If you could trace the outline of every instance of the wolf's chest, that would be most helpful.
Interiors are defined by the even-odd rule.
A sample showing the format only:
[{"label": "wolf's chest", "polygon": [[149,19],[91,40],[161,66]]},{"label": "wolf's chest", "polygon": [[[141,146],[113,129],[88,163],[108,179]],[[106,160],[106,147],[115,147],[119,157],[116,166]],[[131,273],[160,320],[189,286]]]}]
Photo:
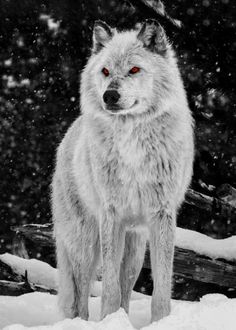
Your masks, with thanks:
[{"label": "wolf's chest", "polygon": [[138,140],[129,141],[129,140],[124,143],[121,141],[109,156],[107,164],[109,168],[106,187],[107,195],[109,199],[109,203],[113,204],[119,211],[122,217],[130,217],[130,219],[134,219],[143,218],[143,216],[146,212],[148,205],[158,205],[160,196],[158,192],[160,181],[164,181],[161,177],[162,174],[158,171],[161,160],[161,152],[158,147],[154,148],[147,145],[149,143]]},{"label": "wolf's chest", "polygon": [[138,204],[142,194],[149,193],[158,183],[158,176],[160,180],[161,174],[159,170],[163,163],[162,157],[165,157],[162,148],[163,149],[156,139],[149,139],[147,135],[144,140],[137,136],[132,136],[132,138],[126,138],[126,137],[119,139],[113,147],[111,152],[107,156],[107,166],[109,170],[107,171],[109,187],[115,193],[116,199],[121,199],[128,202]]},{"label": "wolf's chest", "polygon": [[162,130],[157,128],[158,126],[151,125],[144,127],[133,128],[126,127],[126,129],[121,130],[112,135],[106,134],[100,144],[101,149],[97,149],[97,153],[98,166],[94,167],[94,175],[98,177],[98,185],[102,187],[101,194],[106,199],[108,204],[115,204],[123,210],[131,209],[132,210],[137,210],[143,205],[148,203],[157,204],[160,197],[166,187],[171,185],[173,164],[176,154],[176,149],[172,139],[166,133],[162,135]]},{"label": "wolf's chest", "polygon": [[119,138],[114,145],[114,156],[117,160],[117,172],[121,178],[122,177],[125,176],[126,181],[134,180],[140,184],[154,180],[155,182],[157,175],[162,174],[159,173],[160,165],[163,166],[163,164],[169,161],[169,157],[167,150],[168,138],[164,137],[165,143],[163,143],[163,138],[159,131],[153,131],[147,130],[143,132],[135,131],[131,134],[125,135]]},{"label": "wolf's chest", "polygon": [[129,137],[129,138],[125,136],[125,137],[119,139],[114,146],[115,153],[116,153],[115,157],[117,157],[118,165],[120,167],[127,170],[131,171],[133,175],[134,175],[141,170],[142,165],[145,161],[145,159],[147,155],[147,151],[145,147],[140,139],[136,137]]}]

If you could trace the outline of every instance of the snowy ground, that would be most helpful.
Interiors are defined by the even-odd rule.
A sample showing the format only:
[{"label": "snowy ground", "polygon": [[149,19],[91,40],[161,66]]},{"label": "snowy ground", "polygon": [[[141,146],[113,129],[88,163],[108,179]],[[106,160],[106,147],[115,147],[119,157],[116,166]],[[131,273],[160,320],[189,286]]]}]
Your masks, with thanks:
[{"label": "snowy ground", "polygon": [[[100,309],[101,283],[96,281],[91,290],[92,297],[89,302],[90,318],[88,322],[77,318],[73,320],[63,319],[57,308],[57,297],[46,293],[32,293],[16,297],[0,296],[0,329],[9,330],[35,329],[50,330],[130,330],[138,329],[147,330],[236,330],[236,299],[231,299],[219,294],[213,294],[204,296],[200,302],[194,302],[172,301],[172,308],[171,315],[156,323],[150,324],[150,306],[151,298],[142,294],[133,292],[130,305],[130,313],[129,318],[122,309],[113,314],[106,317],[103,321],[99,321]],[[216,240],[195,232],[178,228],[177,230],[176,245],[215,258],[224,258],[230,260],[236,260],[236,236],[223,240]],[[27,269],[28,279],[30,283],[37,284],[47,288],[52,288],[57,289],[58,275],[56,269],[45,263],[35,259],[27,260],[6,253],[0,256],[0,260],[6,263],[18,274],[24,275]]]},{"label": "snowy ground", "polygon": [[0,296],[0,328],[6,330],[21,330],[25,329],[44,330],[132,330],[136,329],[149,330],[236,330],[236,299],[229,299],[222,295],[216,294],[208,295],[204,296],[200,302],[190,302],[172,301],[172,310],[171,315],[156,323],[150,324],[150,297],[140,296],[136,297],[131,301],[130,316],[128,317],[122,309],[99,322],[100,301],[100,297],[90,298],[89,306],[90,312],[90,321],[84,321],[78,318],[71,320],[62,320],[57,308],[56,296],[43,293],[31,293],[17,297]]}]

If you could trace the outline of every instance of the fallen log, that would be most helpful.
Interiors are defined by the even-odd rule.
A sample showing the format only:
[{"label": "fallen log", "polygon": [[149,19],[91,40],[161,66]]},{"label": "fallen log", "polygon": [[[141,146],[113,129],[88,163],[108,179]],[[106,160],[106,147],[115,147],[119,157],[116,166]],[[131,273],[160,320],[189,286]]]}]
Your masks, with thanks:
[{"label": "fallen log", "polygon": [[[27,259],[7,253],[3,254],[0,254],[0,265],[2,266],[0,269],[0,279],[21,282],[25,282],[29,284],[33,290],[47,292],[51,292],[52,289],[56,292],[58,284],[57,273],[57,269],[54,268],[47,263],[36,259]],[[8,274],[10,276],[5,276]]]},{"label": "fallen log", "polygon": [[206,195],[195,191],[191,189],[188,189],[188,190],[185,197],[185,203],[191,205],[192,205],[200,209],[205,211],[211,215],[216,218],[221,218],[230,219],[231,221],[232,222],[236,222],[236,209],[233,205],[226,202],[221,199],[216,198],[212,197]]},{"label": "fallen log", "polygon": [[[29,224],[21,226],[14,227],[10,228],[18,235],[21,234],[21,235],[22,240],[29,239],[27,240],[31,241],[37,245],[38,243],[40,246],[53,247],[54,247],[54,241],[52,231],[52,223],[48,223],[43,225],[39,224]],[[22,244],[26,243],[22,241],[21,244]]]},{"label": "fallen log", "polygon": [[17,281],[22,281],[23,279],[21,275],[14,272],[14,270],[7,264],[4,261],[0,260],[0,280]]},{"label": "fallen log", "polygon": [[6,253],[1,255],[0,256],[0,295],[4,295],[17,296],[23,294],[37,291],[42,292],[47,292],[51,294],[57,294],[57,270],[46,263],[33,259],[25,259]]},{"label": "fallen log", "polygon": [[10,281],[0,280],[0,295],[13,296],[17,296],[28,293],[35,292],[44,292],[52,294],[57,294],[57,291],[53,289],[50,289],[42,287],[38,285],[34,286],[29,284],[25,282],[18,282]]},{"label": "fallen log", "polygon": [[[223,287],[236,288],[236,237],[220,240],[213,239],[205,235],[195,232],[178,228],[177,231],[174,265],[174,274],[185,278],[207,283],[215,284]],[[48,247],[53,248],[52,226],[51,224],[43,225],[35,225],[26,225],[21,227],[17,227],[17,230],[21,232],[25,239],[28,239],[37,244],[41,244]],[[150,268],[150,263],[149,250],[147,249],[144,265],[145,268]]]},{"label": "fallen log", "polygon": [[[203,255],[200,255],[193,251],[175,247],[174,266],[174,275],[180,276],[189,279],[195,280],[201,282],[215,284],[224,287],[232,288],[236,288],[236,263],[231,262],[226,260],[215,260]],[[149,248],[147,248],[145,256],[144,264],[144,268],[151,268]]]},{"label": "fallen log", "polygon": [[[0,295],[18,295],[32,292],[36,291],[45,292],[52,294],[56,294],[58,289],[58,273],[57,269],[42,261],[34,259],[28,259],[26,260],[8,253],[0,254],[0,260],[6,269],[10,268],[12,273],[14,273],[14,279],[20,278],[20,281],[0,280]],[[94,297],[101,296],[102,292],[102,282],[99,280],[93,281],[90,290],[90,295]],[[139,299],[145,297],[143,294],[133,291],[131,296],[135,299]],[[22,275],[24,272],[24,276]]]},{"label": "fallen log", "polygon": [[[175,275],[182,276],[183,278],[192,279],[202,282],[216,284],[225,287],[236,288],[236,252],[234,248],[236,242],[233,238],[225,240],[214,240],[206,236],[204,240],[196,233],[189,238],[189,234],[185,229],[185,233],[181,233],[179,240],[177,234],[177,243],[174,262],[174,271]],[[234,205],[230,204],[225,201],[205,195],[189,189],[186,195],[186,203],[206,212],[215,218],[220,217],[230,219],[231,223],[236,220],[236,209]],[[17,233],[21,248],[20,251],[27,251],[24,245],[28,240],[32,245],[46,247],[53,251],[54,247],[54,240],[52,232],[52,224],[39,225],[31,224],[12,228]],[[147,250],[144,267],[150,268],[150,262],[149,253]],[[195,244],[201,241],[201,244]],[[209,247],[208,252],[206,247]],[[15,252],[18,250],[15,247]]]},{"label": "fallen log", "polygon": [[0,283],[0,295],[13,296],[17,296],[28,293],[33,292],[33,290],[24,282],[17,282],[1,280]]},{"label": "fallen log", "polygon": [[[57,270],[47,264],[38,260],[27,259],[27,260],[9,254],[0,255],[1,266],[0,271],[0,278],[4,277],[2,271],[6,269],[11,276],[7,280],[0,280],[0,295],[18,295],[36,291],[45,292],[56,294],[57,290]],[[224,260],[216,260],[197,253],[193,251],[175,247],[174,268],[174,275],[184,278],[194,280],[205,283],[215,284],[221,287],[230,288],[236,288],[236,263]],[[150,269],[150,259],[149,248],[147,247],[144,263],[144,268]],[[26,275],[22,275],[23,271]],[[98,289],[92,290],[96,292]]]}]

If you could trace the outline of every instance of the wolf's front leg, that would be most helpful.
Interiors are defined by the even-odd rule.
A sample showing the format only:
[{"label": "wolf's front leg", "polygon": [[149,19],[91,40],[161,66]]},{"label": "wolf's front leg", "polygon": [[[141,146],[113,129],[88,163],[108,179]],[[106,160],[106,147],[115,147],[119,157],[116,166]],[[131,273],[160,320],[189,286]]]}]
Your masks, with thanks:
[{"label": "wolf's front leg", "polygon": [[72,266],[70,261],[65,247],[62,241],[56,239],[57,247],[57,265],[59,278],[58,297],[58,302],[60,311],[64,314],[65,317],[69,318],[73,318],[78,316],[77,301],[76,294],[76,290]]},{"label": "wolf's front leg", "polygon": [[168,210],[161,210],[153,217],[153,221],[150,230],[150,244],[151,260],[153,279],[153,291],[151,308],[152,322],[157,321],[166,316],[170,313],[171,285],[172,280],[173,258],[174,253],[175,223],[175,213]]},{"label": "wolf's front leg", "polygon": [[109,210],[103,217],[101,221],[100,235],[101,235],[100,239],[101,243],[103,264],[102,297],[101,316],[102,319],[108,314],[110,314],[116,311],[120,308],[121,298],[121,293],[119,277],[120,268],[120,264],[123,252],[124,246],[125,231],[123,226],[119,222],[115,210]]},{"label": "wolf's front leg", "polygon": [[141,233],[133,231],[126,231],[125,241],[124,256],[121,265],[120,274],[121,296],[121,307],[123,307],[128,314],[129,311],[129,304],[131,293],[138,277],[143,264],[145,250],[147,238],[146,232]]},{"label": "wolf's front leg", "polygon": [[57,256],[59,275],[59,302],[60,308],[66,317],[73,318],[78,316],[83,319],[87,320],[89,316],[88,305],[88,301],[90,285],[91,280],[94,273],[99,255],[99,230],[97,222],[93,217],[81,217],[75,218],[71,213],[69,218],[67,220],[66,226],[58,226],[56,232]]}]

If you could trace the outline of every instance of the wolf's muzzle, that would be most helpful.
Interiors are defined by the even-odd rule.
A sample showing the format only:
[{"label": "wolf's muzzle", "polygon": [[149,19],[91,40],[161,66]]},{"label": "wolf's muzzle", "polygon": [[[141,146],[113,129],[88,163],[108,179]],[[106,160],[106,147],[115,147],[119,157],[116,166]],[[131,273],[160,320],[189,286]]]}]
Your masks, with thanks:
[{"label": "wolf's muzzle", "polygon": [[103,98],[104,102],[106,103],[108,107],[111,106],[112,106],[116,105],[120,97],[120,94],[115,90],[108,90],[104,93]]}]

